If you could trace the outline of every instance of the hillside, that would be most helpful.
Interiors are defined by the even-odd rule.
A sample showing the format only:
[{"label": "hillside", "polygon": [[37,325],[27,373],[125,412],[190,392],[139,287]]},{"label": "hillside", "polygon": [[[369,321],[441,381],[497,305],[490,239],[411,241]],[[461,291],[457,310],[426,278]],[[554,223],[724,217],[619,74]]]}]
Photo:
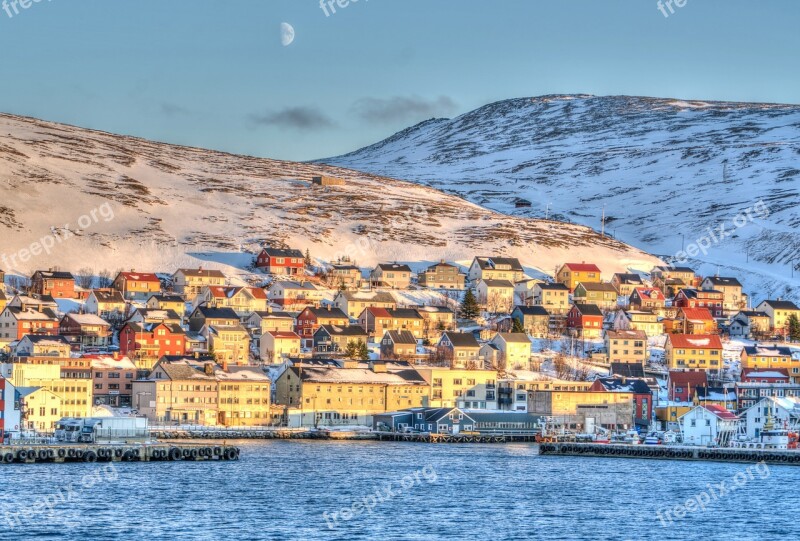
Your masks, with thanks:
[{"label": "hillside", "polygon": [[[604,238],[583,227],[503,215],[431,188],[335,167],[255,158],[153,142],[10,115],[0,115],[0,267],[9,273],[29,274],[33,269],[50,267],[108,269],[171,270],[179,266],[208,264],[245,268],[262,242],[308,249],[316,259],[328,260],[347,252],[362,266],[384,261],[470,260],[473,255],[501,254],[519,257],[528,267],[551,272],[556,263],[578,258],[601,261],[609,272],[631,268],[648,270],[657,259],[610,238]],[[346,179],[345,186],[312,186],[309,180],[316,174],[334,175]]]},{"label": "hillside", "polygon": [[[318,161],[429,185],[495,210],[515,216],[553,217],[599,229],[605,206],[606,231],[627,242],[667,258],[692,244],[712,244],[687,262],[703,272],[741,276],[750,294],[797,297],[790,262],[800,265],[799,196],[800,166],[800,106],[761,104],[686,101],[650,98],[569,95],[516,99],[494,103],[452,119],[433,119],[407,129],[381,142],[346,155]],[[769,212],[751,213],[752,219],[739,229],[732,224],[740,212],[758,205]],[[724,222],[726,239],[715,242],[707,230],[717,231]],[[514,208],[517,197],[532,201],[529,209]]]}]

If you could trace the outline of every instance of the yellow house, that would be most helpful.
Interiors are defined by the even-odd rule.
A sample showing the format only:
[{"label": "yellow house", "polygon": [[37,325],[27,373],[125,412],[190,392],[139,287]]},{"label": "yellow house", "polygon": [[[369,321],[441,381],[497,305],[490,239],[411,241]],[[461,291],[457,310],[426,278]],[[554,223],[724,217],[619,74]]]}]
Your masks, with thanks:
[{"label": "yellow house", "polygon": [[574,263],[565,263],[557,272],[556,281],[567,286],[570,292],[574,291],[578,283],[597,283],[601,282],[601,271],[595,264],[586,264],[585,262],[580,264]]},{"label": "yellow house", "polygon": [[772,329],[776,334],[787,335],[789,320],[792,315],[800,318],[800,309],[792,301],[777,300],[766,300],[759,304],[756,310],[766,313],[769,316]]},{"label": "yellow house", "polygon": [[238,325],[231,326],[221,325],[205,327],[203,334],[206,337],[208,342],[209,352],[213,352],[217,359],[221,363],[244,365],[249,364],[250,348],[250,336],[242,326]]},{"label": "yellow house", "polygon": [[496,409],[497,395],[497,382],[498,374],[496,370],[470,370],[459,368],[433,367],[418,367],[417,371],[428,384],[429,394],[427,406],[432,407],[455,407],[481,409]]},{"label": "yellow house", "polygon": [[549,314],[564,314],[570,309],[569,296],[570,290],[566,285],[559,283],[553,283],[545,284],[543,283],[534,285],[533,294],[533,304],[536,306],[541,306],[545,308]]},{"label": "yellow house", "polygon": [[529,369],[530,365],[531,351],[531,341],[526,333],[498,333],[483,347],[497,352],[490,361],[495,362],[497,367],[503,367],[507,369]]},{"label": "yellow house", "polygon": [[201,267],[197,269],[179,269],[172,275],[173,283],[173,288],[176,293],[180,295],[184,295],[188,299],[192,299],[200,293],[201,289],[205,286],[221,286],[225,285],[226,277],[221,271],[217,270],[204,269]]},{"label": "yellow house", "polygon": [[16,389],[19,393],[21,402],[24,406],[26,412],[26,416],[20,428],[48,433],[55,431],[55,425],[62,417],[62,403],[61,398],[48,389],[37,387],[24,387]]},{"label": "yellow house", "polygon": [[630,363],[644,365],[648,358],[648,342],[646,332],[635,330],[627,330],[617,331],[609,330],[605,332],[604,339],[606,354],[606,360],[610,363]]},{"label": "yellow house", "polygon": [[648,336],[656,336],[664,333],[664,323],[660,320],[657,314],[650,312],[629,310],[625,311],[618,311],[613,323],[614,330],[625,330],[642,331]]},{"label": "yellow house", "polygon": [[701,335],[671,334],[667,337],[665,351],[668,367],[674,370],[703,370],[713,372],[719,371],[723,368],[722,355],[722,344],[719,335]]},{"label": "yellow house", "polygon": [[774,346],[764,346],[757,345],[744,347],[741,353],[741,362],[742,368],[775,369],[782,368],[787,369],[792,382],[796,383],[800,382],[800,356],[793,356],[793,350],[788,347]]},{"label": "yellow house", "polygon": [[260,341],[260,356],[262,361],[268,363],[282,363],[285,357],[295,357],[299,355],[301,351],[301,340],[298,334],[291,331],[268,331],[261,336]]},{"label": "yellow house", "polygon": [[146,307],[150,310],[171,310],[181,316],[186,312],[186,302],[179,296],[158,294],[152,296],[147,300]]},{"label": "yellow house", "polygon": [[2,365],[2,375],[18,388],[25,387],[39,387],[55,394],[60,400],[60,410],[59,415],[63,417],[91,417],[92,406],[93,380],[85,378],[62,378],[60,364],[43,364],[9,363]]}]

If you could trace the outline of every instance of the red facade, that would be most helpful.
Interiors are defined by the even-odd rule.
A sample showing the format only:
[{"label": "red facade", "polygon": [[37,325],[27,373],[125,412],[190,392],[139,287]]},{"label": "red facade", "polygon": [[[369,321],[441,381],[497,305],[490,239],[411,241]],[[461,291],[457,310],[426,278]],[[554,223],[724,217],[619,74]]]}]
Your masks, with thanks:
[{"label": "red facade", "polygon": [[303,273],[305,268],[305,262],[303,254],[297,250],[281,250],[263,249],[256,259],[256,267],[263,269],[270,273],[277,274],[295,275]]},{"label": "red facade", "polygon": [[723,309],[724,293],[717,291],[692,290],[682,289],[675,297],[673,303],[674,307],[687,308],[707,308],[715,319],[723,317]]},{"label": "red facade", "polygon": [[120,332],[120,354],[132,356],[141,355],[153,356],[159,358],[165,355],[184,355],[186,351],[185,333],[177,326],[162,323],[156,324],[146,324],[142,327],[134,323],[127,323]]}]

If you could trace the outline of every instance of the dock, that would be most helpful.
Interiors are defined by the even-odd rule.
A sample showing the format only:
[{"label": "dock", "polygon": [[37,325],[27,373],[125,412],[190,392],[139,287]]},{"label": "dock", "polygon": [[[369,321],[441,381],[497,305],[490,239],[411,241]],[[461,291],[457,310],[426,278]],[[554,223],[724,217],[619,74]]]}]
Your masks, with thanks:
[{"label": "dock", "polygon": [[0,446],[0,464],[68,463],[81,462],[87,463],[102,462],[206,461],[212,460],[225,461],[234,461],[239,459],[240,451],[238,447],[223,445],[178,445],[158,442],[137,444],[76,444],[14,445]]},{"label": "dock", "polygon": [[791,465],[800,465],[800,450],[768,449],[711,448],[663,445],[596,444],[590,443],[542,443],[539,448],[540,455],[547,456],[570,456],[667,460],[708,461],[755,463],[763,462],[768,464]]},{"label": "dock", "polygon": [[379,441],[391,441],[425,443],[452,443],[456,444],[463,443],[477,443],[484,444],[526,442],[536,442],[537,435],[532,433],[475,433],[443,434],[433,433],[409,433],[387,432],[374,432]]}]

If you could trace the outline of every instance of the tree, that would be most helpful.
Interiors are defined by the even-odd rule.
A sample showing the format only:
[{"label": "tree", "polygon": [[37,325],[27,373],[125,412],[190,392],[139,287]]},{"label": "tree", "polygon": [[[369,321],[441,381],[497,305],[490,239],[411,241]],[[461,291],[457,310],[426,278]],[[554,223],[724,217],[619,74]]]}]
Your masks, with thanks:
[{"label": "tree", "polygon": [[359,360],[369,360],[369,351],[366,343],[362,341],[359,341],[357,355]]},{"label": "tree", "polygon": [[80,288],[85,289],[91,289],[94,281],[94,270],[88,267],[82,267],[78,272],[76,278],[76,283]]},{"label": "tree", "polygon": [[108,269],[104,269],[99,273],[98,278],[98,288],[106,288],[110,287],[113,281],[113,278],[110,271]]},{"label": "tree", "polygon": [[788,334],[790,341],[795,342],[800,341],[800,320],[795,313],[789,316],[788,323],[787,322],[788,330]]},{"label": "tree", "polygon": [[359,360],[369,360],[369,351],[366,344],[362,340],[356,341],[352,340],[347,343],[345,351],[345,356],[350,359]]},{"label": "tree", "polygon": [[472,290],[467,290],[460,307],[460,315],[462,319],[476,319],[480,314],[480,308]]},{"label": "tree", "polygon": [[304,258],[304,262],[307,267],[310,267],[311,265],[311,258],[309,249],[307,247]]},{"label": "tree", "polygon": [[514,318],[512,319],[513,323],[511,330],[512,333],[524,333],[526,332],[522,323],[521,319]]}]

